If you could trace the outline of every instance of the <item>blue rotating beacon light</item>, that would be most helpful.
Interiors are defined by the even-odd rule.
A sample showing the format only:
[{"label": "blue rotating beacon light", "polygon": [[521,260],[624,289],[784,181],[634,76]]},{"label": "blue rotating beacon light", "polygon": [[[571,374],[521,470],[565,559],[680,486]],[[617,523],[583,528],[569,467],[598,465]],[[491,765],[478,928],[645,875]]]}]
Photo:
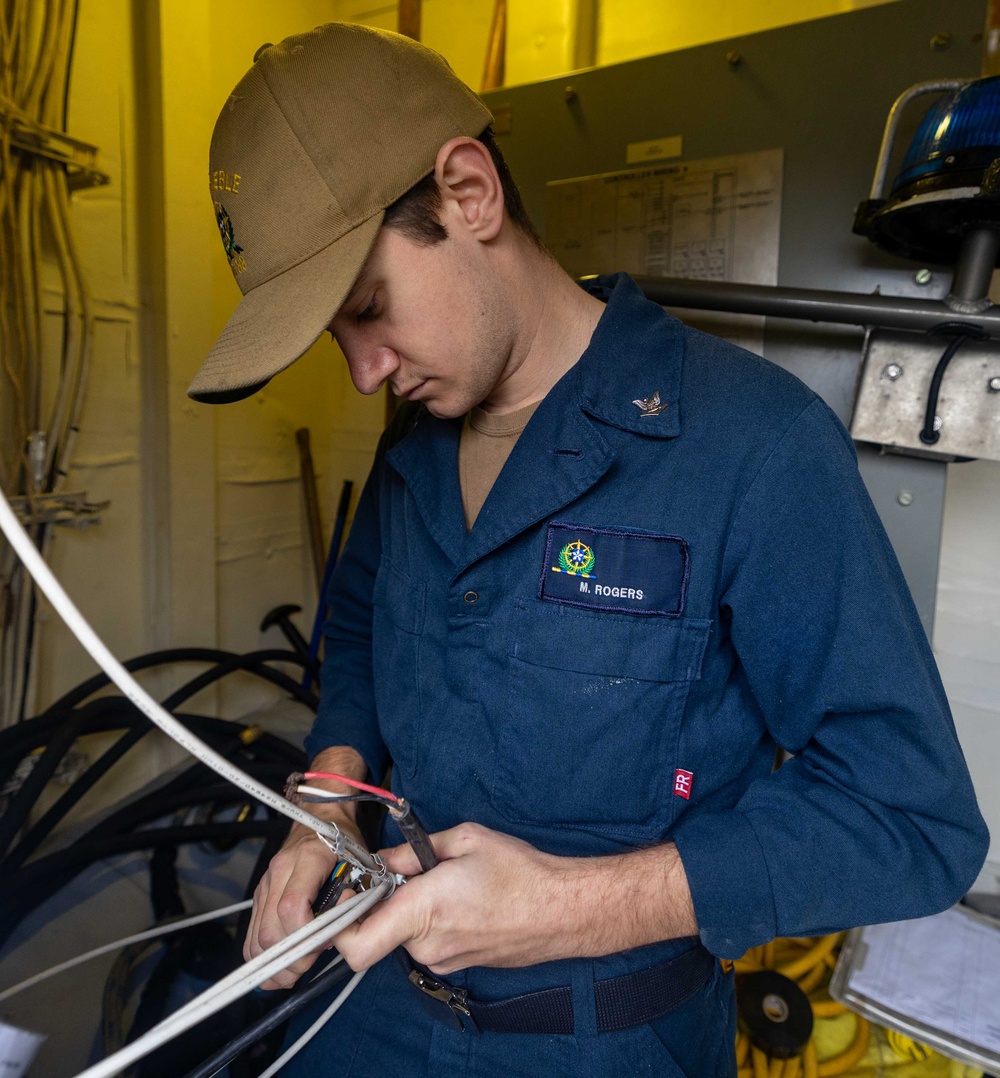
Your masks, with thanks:
[{"label": "blue rotating beacon light", "polygon": [[[958,313],[975,314],[991,305],[986,293],[1000,253],[1000,75],[973,80],[943,80],[921,83],[904,92],[894,104],[887,121],[870,196],[858,206],[853,230],[888,252],[909,259],[956,267],[947,304]],[[925,116],[905,156],[902,167],[886,197],[887,167],[904,107],[917,96],[943,92]]]}]

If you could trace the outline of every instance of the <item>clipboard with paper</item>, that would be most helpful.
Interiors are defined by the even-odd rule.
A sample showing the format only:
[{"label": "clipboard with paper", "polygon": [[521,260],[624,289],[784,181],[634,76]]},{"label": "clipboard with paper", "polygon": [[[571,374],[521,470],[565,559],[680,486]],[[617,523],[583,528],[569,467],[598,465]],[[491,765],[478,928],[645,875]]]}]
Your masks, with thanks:
[{"label": "clipboard with paper", "polygon": [[832,996],[870,1020],[898,1030],[956,1060],[990,1070],[1000,1069],[1000,922],[958,905],[932,917],[859,928],[850,932],[843,947],[829,988]]}]

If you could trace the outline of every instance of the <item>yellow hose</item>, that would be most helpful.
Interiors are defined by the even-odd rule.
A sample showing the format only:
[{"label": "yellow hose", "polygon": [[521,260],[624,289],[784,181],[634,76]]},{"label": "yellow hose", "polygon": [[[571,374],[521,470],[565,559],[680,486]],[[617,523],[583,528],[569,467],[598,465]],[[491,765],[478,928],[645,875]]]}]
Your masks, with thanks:
[{"label": "yellow hose", "polygon": [[845,1005],[834,1000],[810,1000],[813,1012],[815,1018],[832,1018],[843,1014],[848,1013],[849,1009]]},{"label": "yellow hose", "polygon": [[831,1078],[836,1075],[840,1075],[851,1069],[867,1052],[870,1039],[870,1024],[859,1015],[855,1015],[857,1026],[854,1043],[842,1054],[830,1060],[824,1061],[818,1065],[818,1078]]},{"label": "yellow hose", "polygon": [[736,1062],[738,1068],[742,1068],[747,1064],[750,1053],[750,1045],[749,1038],[746,1033],[740,1032],[737,1034],[736,1047]]},{"label": "yellow hose", "polygon": [[770,1078],[769,1071],[769,1063],[768,1058],[765,1053],[755,1047],[751,1047],[751,1055],[753,1071],[753,1078]]},{"label": "yellow hose", "polygon": [[841,938],[842,933],[834,933],[820,938],[816,944],[802,957],[778,968],[778,972],[791,979],[795,980],[818,964],[822,964],[826,956],[830,954]]}]

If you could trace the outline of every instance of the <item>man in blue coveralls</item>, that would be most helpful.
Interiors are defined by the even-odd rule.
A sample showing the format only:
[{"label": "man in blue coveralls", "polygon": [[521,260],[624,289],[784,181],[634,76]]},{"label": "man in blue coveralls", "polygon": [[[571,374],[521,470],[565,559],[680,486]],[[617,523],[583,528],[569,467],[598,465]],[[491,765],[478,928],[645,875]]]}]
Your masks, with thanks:
[{"label": "man in blue coveralls", "polygon": [[[893,554],[860,480],[850,439],[824,403],[789,374],[750,353],[687,328],[648,301],[625,275],[574,284],[539,243],[489,132],[490,113],[433,52],[397,35],[334,24],[263,49],[222,110],[211,146],[210,186],[223,242],[244,299],[188,392],[215,403],[249,396],[330,329],[361,393],[388,386],[407,401],[383,437],[332,587],[320,710],[307,745],[315,769],[380,781],[392,762],[392,788],[415,806],[431,833],[440,864],[424,875],[390,823],[383,859],[412,880],[335,941],[353,968],[371,970],[344,1008],[285,1072],[331,1075],[733,1075],[734,988],[718,962],[779,935],[804,936],[938,912],[961,898],[982,865],[988,840],[932,657]],[[333,855],[297,824],[258,887],[245,953],[252,957],[306,922]],[[465,997],[481,1031],[460,1031],[446,1003],[426,1000],[391,955],[399,947]],[[351,804],[316,810],[356,834]],[[312,961],[300,962],[265,987],[290,987]],[[772,774],[776,744],[794,755]]]}]

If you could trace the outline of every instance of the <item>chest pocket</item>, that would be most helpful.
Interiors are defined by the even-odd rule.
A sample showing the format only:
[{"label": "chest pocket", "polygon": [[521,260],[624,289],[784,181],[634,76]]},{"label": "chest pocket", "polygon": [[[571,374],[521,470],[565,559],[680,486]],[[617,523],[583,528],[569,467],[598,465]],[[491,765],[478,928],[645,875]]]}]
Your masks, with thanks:
[{"label": "chest pocket", "polygon": [[693,765],[676,760],[680,726],[691,682],[698,679],[711,624],[705,620],[655,618],[576,610],[535,601],[521,604],[515,616],[509,660],[510,686],[506,720],[499,737],[493,797],[496,809],[513,821],[574,826],[639,842],[660,837],[673,818],[672,792],[675,768]]},{"label": "chest pocket", "polygon": [[392,756],[395,765],[411,776],[416,773],[422,711],[421,646],[425,615],[427,586],[403,573],[388,559],[383,559],[376,576],[373,594],[373,635],[372,642],[375,694],[381,735]]}]

